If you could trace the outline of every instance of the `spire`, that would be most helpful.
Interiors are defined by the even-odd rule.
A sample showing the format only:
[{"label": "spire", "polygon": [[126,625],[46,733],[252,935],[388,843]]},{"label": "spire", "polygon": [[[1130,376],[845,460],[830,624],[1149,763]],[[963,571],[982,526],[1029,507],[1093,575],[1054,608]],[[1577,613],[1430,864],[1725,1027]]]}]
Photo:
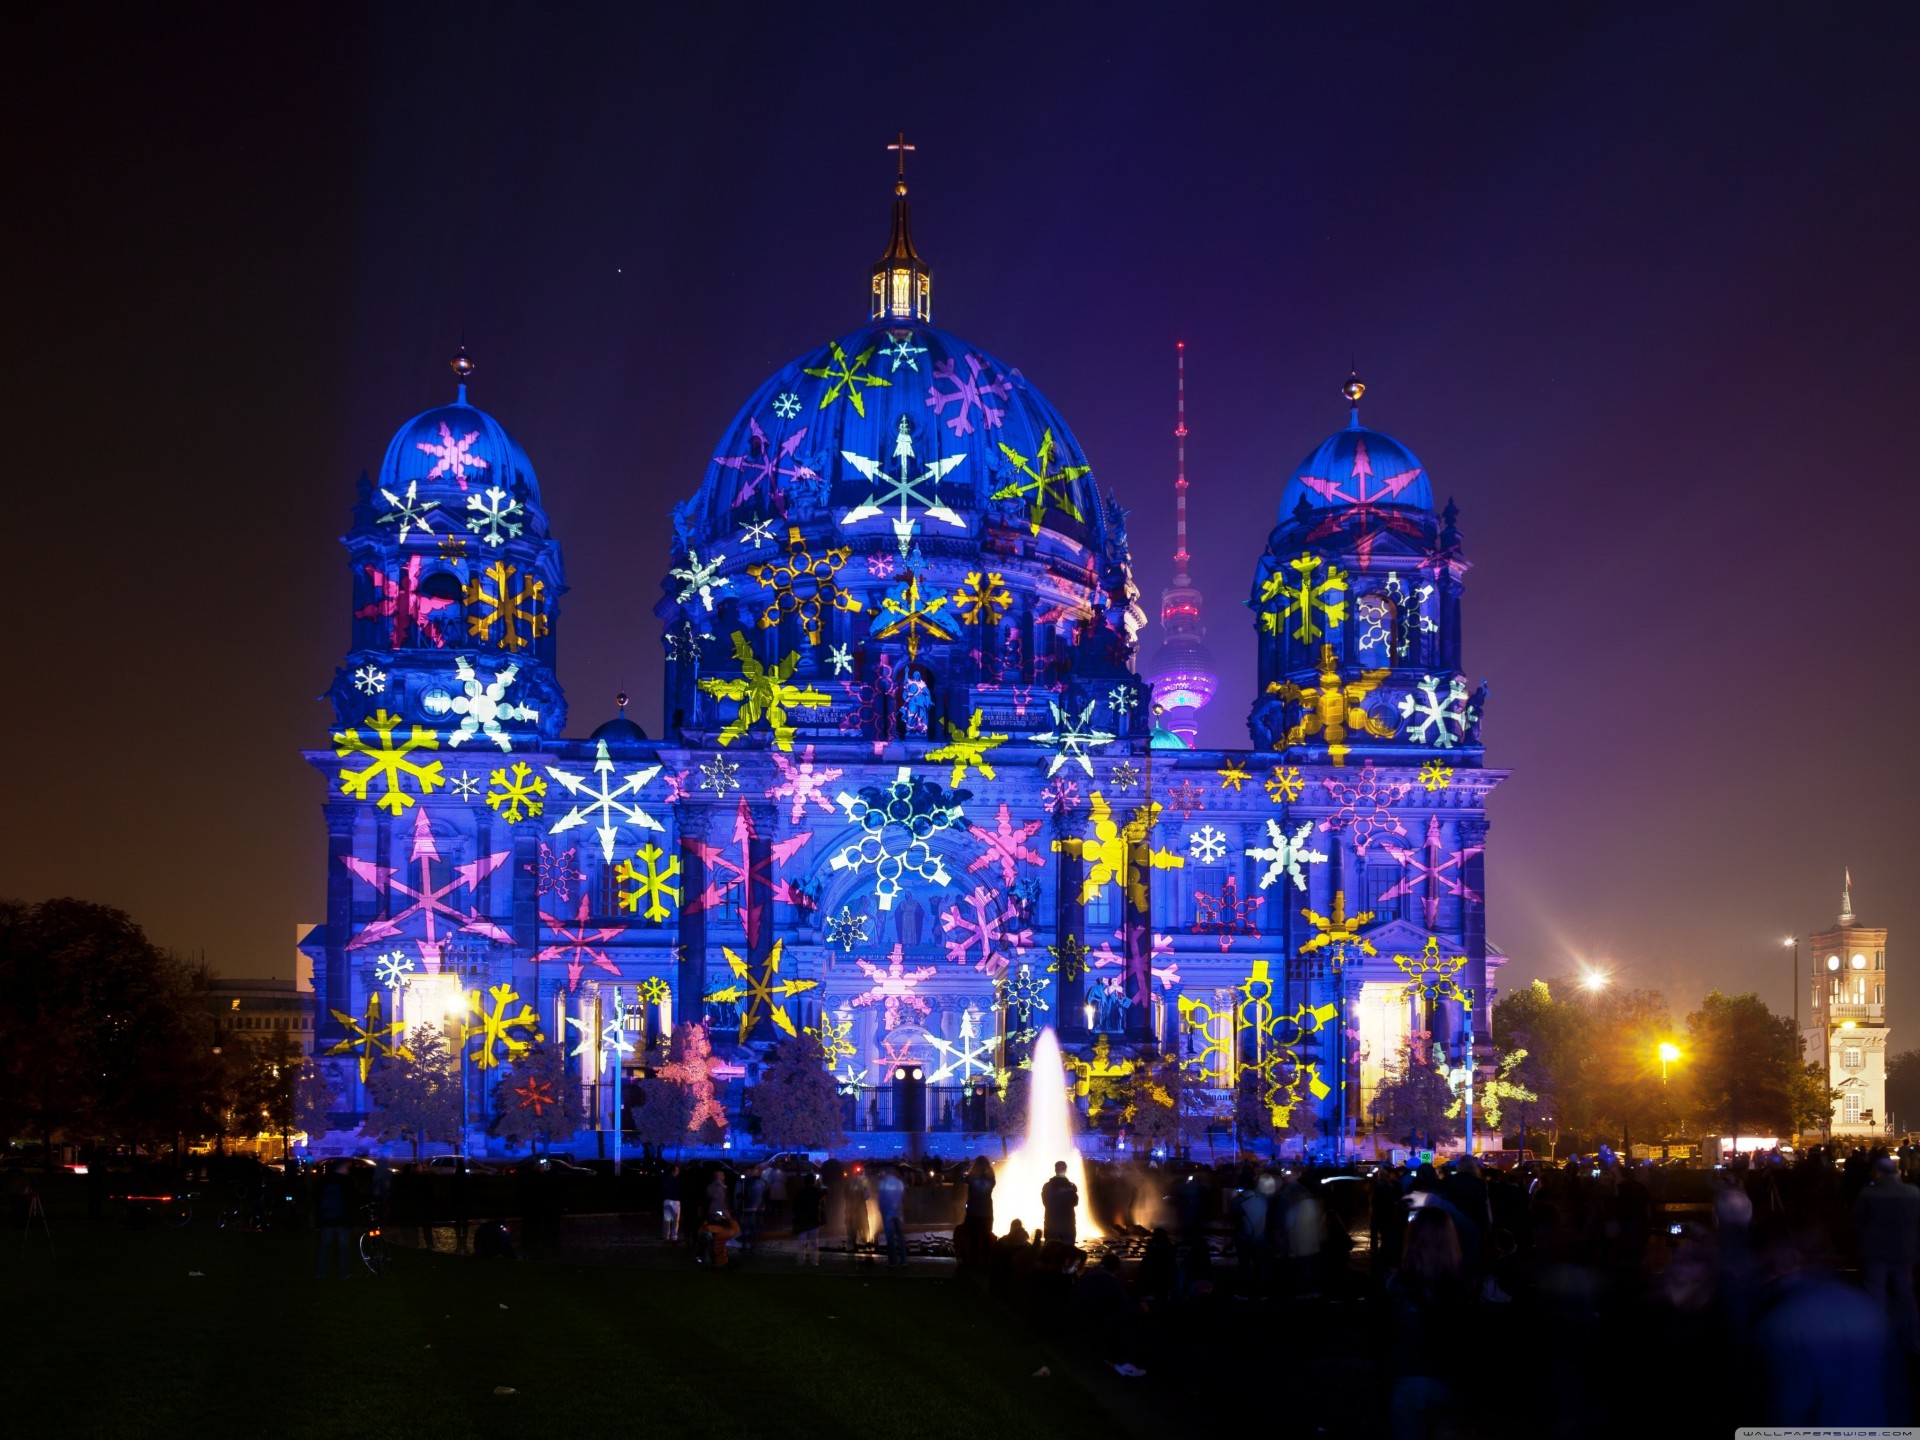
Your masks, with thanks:
[{"label": "spire", "polygon": [[897,155],[897,173],[895,182],[891,232],[887,250],[875,264],[871,274],[871,320],[929,321],[930,317],[930,273],[918,256],[911,238],[908,190],[905,174],[906,155],[917,148],[905,141],[903,132],[886,148]]},{"label": "spire", "polygon": [[1190,557],[1187,545],[1187,483],[1184,465],[1184,443],[1188,432],[1184,422],[1184,342],[1177,342],[1177,421],[1175,435],[1177,440],[1176,497],[1176,539],[1174,583],[1176,587],[1187,587],[1190,582],[1188,571]]},{"label": "spire", "polygon": [[469,357],[464,342],[449,363],[449,368],[455,375],[458,381],[456,404],[467,405],[467,382],[477,367]]},{"label": "spire", "polygon": [[1192,583],[1187,538],[1186,511],[1188,483],[1185,473],[1184,452],[1187,433],[1184,417],[1184,342],[1176,344],[1176,543],[1172,584],[1162,592],[1160,618],[1165,638],[1144,671],[1152,683],[1155,709],[1163,715],[1162,726],[1190,747],[1197,743],[1198,712],[1214,698],[1218,684],[1201,622],[1202,592]]},{"label": "spire", "polygon": [[1856,922],[1851,900],[1851,887],[1850,866],[1844,872],[1843,898],[1841,913],[1837,922],[1842,926],[1851,926]]},{"label": "spire", "polygon": [[1359,403],[1365,392],[1367,387],[1357,374],[1357,368],[1350,367],[1350,377],[1340,388],[1340,393],[1349,400],[1350,408],[1349,428],[1360,428],[1359,413]]}]

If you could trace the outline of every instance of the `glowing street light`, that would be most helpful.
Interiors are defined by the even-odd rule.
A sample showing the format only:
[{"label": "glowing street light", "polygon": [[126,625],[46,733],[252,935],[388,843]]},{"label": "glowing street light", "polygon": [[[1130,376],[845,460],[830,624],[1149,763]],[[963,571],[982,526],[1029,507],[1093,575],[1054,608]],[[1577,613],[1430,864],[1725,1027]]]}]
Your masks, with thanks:
[{"label": "glowing street light", "polygon": [[1597,995],[1609,985],[1611,978],[1607,972],[1596,969],[1587,969],[1583,975],[1579,985],[1590,995]]},{"label": "glowing street light", "polygon": [[1661,1042],[1658,1047],[1658,1054],[1662,1068],[1663,1085],[1667,1082],[1669,1065],[1682,1058],[1682,1053],[1678,1047],[1671,1042]]}]

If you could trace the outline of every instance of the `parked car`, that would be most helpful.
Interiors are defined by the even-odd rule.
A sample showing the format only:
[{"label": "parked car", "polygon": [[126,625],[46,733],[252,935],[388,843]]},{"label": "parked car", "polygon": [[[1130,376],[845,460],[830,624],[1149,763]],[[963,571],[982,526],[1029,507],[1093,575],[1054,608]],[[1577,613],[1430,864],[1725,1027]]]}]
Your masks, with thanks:
[{"label": "parked car", "polygon": [[[452,1155],[431,1156],[425,1163],[424,1169],[427,1173],[437,1175],[450,1175],[455,1174],[462,1162],[463,1157]],[[468,1158],[464,1162],[469,1174],[482,1175],[495,1174],[496,1170],[493,1166]]]}]

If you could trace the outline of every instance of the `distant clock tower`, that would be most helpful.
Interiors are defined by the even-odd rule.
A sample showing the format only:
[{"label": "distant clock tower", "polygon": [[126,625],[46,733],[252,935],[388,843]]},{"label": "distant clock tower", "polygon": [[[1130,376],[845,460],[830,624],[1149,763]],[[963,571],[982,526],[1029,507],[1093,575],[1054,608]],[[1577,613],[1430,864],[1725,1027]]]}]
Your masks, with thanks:
[{"label": "distant clock tower", "polygon": [[[1810,1021],[1803,1031],[1803,1052],[1817,1064],[1824,1055],[1831,1087],[1838,1091],[1830,1127],[1835,1138],[1863,1139],[1884,1137],[1890,1130],[1892,1119],[1886,1112],[1886,929],[1860,926],[1852,910],[1850,872],[1844,884],[1842,909],[1835,927],[1809,936],[1812,969]],[[1900,1117],[1909,1124],[1920,1117]]]}]

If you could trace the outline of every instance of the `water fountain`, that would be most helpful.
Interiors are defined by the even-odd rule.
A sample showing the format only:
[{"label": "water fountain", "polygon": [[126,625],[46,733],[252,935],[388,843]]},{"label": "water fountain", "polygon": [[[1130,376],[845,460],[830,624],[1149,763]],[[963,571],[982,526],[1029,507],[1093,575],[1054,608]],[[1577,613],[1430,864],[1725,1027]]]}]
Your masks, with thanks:
[{"label": "water fountain", "polygon": [[1091,1193],[1082,1156],[1074,1142],[1074,1113],[1058,1040],[1052,1027],[1042,1029],[1035,1043],[1031,1063],[1028,1114],[1024,1142],[997,1167],[994,1206],[996,1226],[1003,1234],[1015,1218],[1021,1219],[1037,1242],[1044,1222],[1040,1198],[1041,1187],[1053,1176],[1055,1162],[1066,1161],[1068,1178],[1078,1189],[1077,1235],[1080,1239],[1097,1238],[1104,1234],[1091,1217]]}]

